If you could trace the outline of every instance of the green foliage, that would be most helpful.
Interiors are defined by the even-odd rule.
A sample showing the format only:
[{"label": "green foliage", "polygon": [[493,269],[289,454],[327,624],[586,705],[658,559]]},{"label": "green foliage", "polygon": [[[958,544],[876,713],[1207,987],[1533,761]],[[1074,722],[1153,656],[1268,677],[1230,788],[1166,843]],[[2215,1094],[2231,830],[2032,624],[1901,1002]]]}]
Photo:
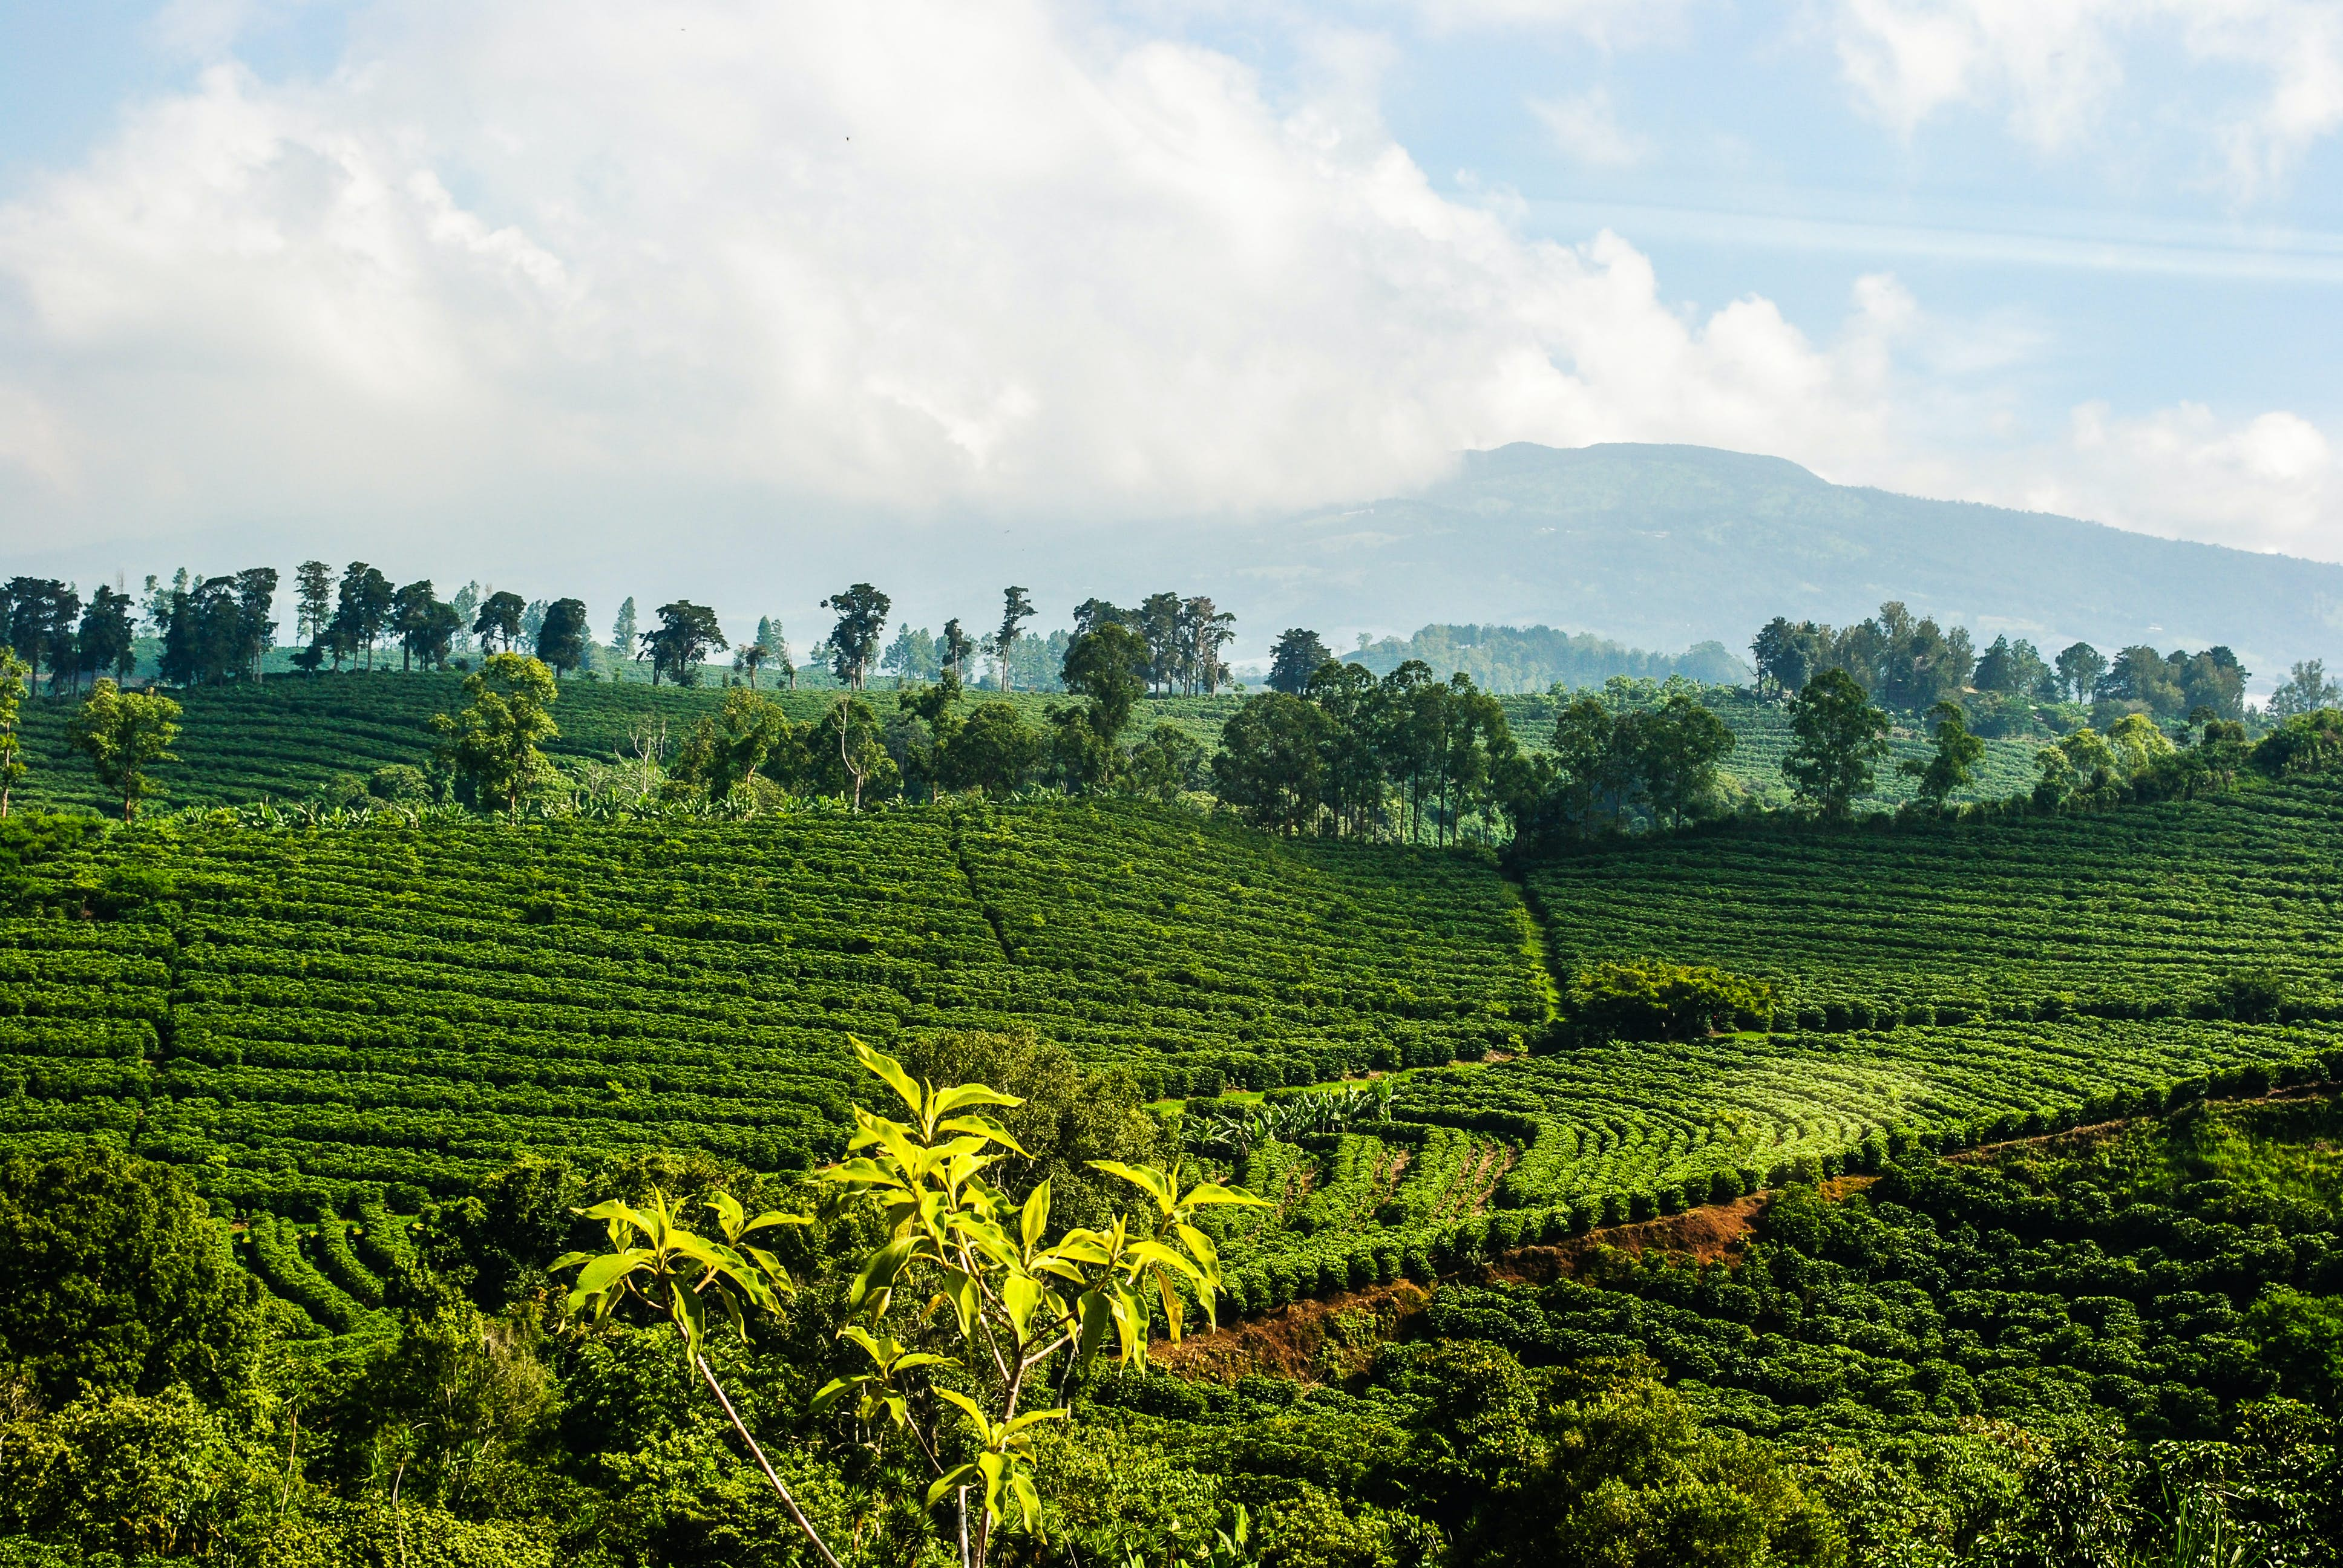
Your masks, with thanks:
[{"label": "green foliage", "polygon": [[2343,711],[2330,706],[2288,718],[2281,726],[2257,744],[2251,756],[2255,766],[2266,773],[2277,776],[2335,770],[2343,761]]},{"label": "green foliage", "polygon": [[[1020,1409],[1029,1386],[1046,1391],[1053,1371],[1077,1372],[1112,1337],[1124,1367],[1146,1367],[1155,1311],[1176,1347],[1190,1298],[1212,1321],[1221,1278],[1216,1246],[1195,1221],[1203,1208],[1264,1206],[1263,1200],[1211,1181],[1183,1181],[1182,1171],[1091,1160],[1091,1168],[1137,1187],[1148,1201],[1133,1221],[1116,1214],[1103,1228],[1072,1228],[1051,1241],[1051,1189],[1045,1179],[1017,1202],[985,1178],[1004,1158],[1032,1158],[987,1111],[1021,1109],[1018,1098],[973,1081],[943,1088],[911,1078],[895,1060],[855,1042],[857,1058],[901,1101],[910,1119],[902,1122],[855,1107],[856,1128],[846,1161],[823,1172],[852,1199],[876,1200],[890,1239],[861,1261],[845,1300],[855,1318],[840,1334],[864,1352],[870,1370],[832,1380],[815,1398],[817,1411],[851,1401],[860,1420],[917,1430],[910,1402],[923,1392],[962,1415],[975,1457],[947,1467],[940,1430],[919,1440],[935,1474],[923,1497],[930,1509],[958,1491],[962,1499],[961,1541],[969,1541],[964,1497],[980,1485],[984,1511],[971,1558],[980,1567],[1013,1500],[1022,1527],[1033,1531],[1041,1513],[1034,1451],[1041,1423],[1066,1418],[1066,1407]],[[900,1342],[939,1318],[958,1330],[957,1355],[912,1349]],[[948,1367],[974,1379],[968,1391],[936,1381]],[[890,1322],[899,1296],[924,1306]]]},{"label": "green foliage", "polygon": [[1935,720],[1935,753],[1925,764],[1907,759],[1899,764],[1899,771],[1917,779],[1921,800],[1940,809],[1951,795],[1969,784],[1986,749],[1984,741],[1969,733],[1963,710],[1956,704],[1943,701],[1931,709],[1929,717]]},{"label": "green foliage", "polygon": [[1577,972],[1565,997],[1573,1023],[1587,1038],[1598,1040],[1678,1040],[1696,1039],[1722,1030],[1765,1027],[1779,1001],[1771,984],[1713,968],[1642,960],[1604,963]]},{"label": "green foliage", "polygon": [[1790,703],[1789,715],[1794,741],[1781,766],[1800,803],[1828,820],[1845,820],[1851,813],[1854,802],[1872,791],[1875,764],[1886,751],[1887,717],[1870,705],[1865,689],[1842,668],[1832,667],[1813,677]]},{"label": "green foliage", "polygon": [[118,804],[125,821],[136,817],[140,801],[153,791],[147,769],[157,764],[179,759],[169,749],[179,734],[180,706],[171,699],[152,693],[125,692],[112,678],[100,678],[68,729],[68,744],[86,756],[101,792]]},{"label": "green foliage", "polygon": [[1574,965],[1617,954],[1716,965],[1774,981],[1800,1028],[1837,1030],[1925,1021],[2171,1017],[2215,1008],[2214,990],[2230,971],[2268,970],[2284,983],[2293,1016],[2343,1017],[2343,971],[2326,950],[2328,867],[2343,863],[2343,825],[2330,784],[2311,780],[2259,793],[2129,807],[2120,813],[2055,818],[2023,817],[1854,836],[1755,831],[1573,855],[1527,872],[1555,953]]},{"label": "green foliage", "polygon": [[551,672],[540,659],[508,653],[488,655],[479,670],[467,677],[462,689],[470,704],[457,717],[435,716],[432,727],[444,738],[436,755],[478,802],[513,811],[524,795],[545,786],[550,770],[540,748],[559,733],[548,710],[559,694]]},{"label": "green foliage", "polygon": [[0,820],[8,817],[13,793],[28,771],[20,724],[22,704],[32,668],[10,648],[0,648]]},{"label": "green foliage", "polygon": [[57,1402],[120,1392],[151,1394],[179,1382],[216,1396],[236,1382],[261,1332],[249,1280],[234,1265],[222,1231],[181,1172],[96,1148],[86,1148],[49,1160],[12,1154],[0,1167],[0,1381],[21,1376],[45,1399]]}]

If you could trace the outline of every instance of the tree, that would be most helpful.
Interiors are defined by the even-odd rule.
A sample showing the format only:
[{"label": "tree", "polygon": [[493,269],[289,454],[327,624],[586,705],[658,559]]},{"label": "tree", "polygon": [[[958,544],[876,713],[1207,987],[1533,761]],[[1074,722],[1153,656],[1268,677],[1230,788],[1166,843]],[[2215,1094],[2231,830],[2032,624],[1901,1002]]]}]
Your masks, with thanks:
[{"label": "tree", "polygon": [[1104,743],[1111,747],[1126,726],[1140,699],[1144,696],[1155,658],[1154,651],[1135,633],[1122,625],[1109,623],[1073,641],[1061,666],[1065,690],[1088,699],[1091,729]]},{"label": "tree", "polygon": [[273,643],[277,623],[270,617],[279,576],[273,568],[253,568],[236,573],[234,580],[236,604],[236,658],[256,682],[263,678],[264,655]]},{"label": "tree", "polygon": [[214,1400],[237,1389],[264,1337],[256,1282],[233,1261],[222,1224],[178,1171],[93,1145],[46,1160],[16,1153],[0,1163],[0,1364],[21,1372],[39,1397],[55,1406],[119,1393],[154,1394],[178,1382]]},{"label": "tree", "polygon": [[8,818],[12,790],[26,774],[20,728],[21,704],[31,671],[29,666],[16,657],[13,649],[0,648],[0,820]]},{"label": "tree", "polygon": [[937,765],[939,783],[950,791],[978,790],[993,799],[1007,799],[1028,784],[1043,754],[1044,741],[1011,702],[988,701],[980,704],[942,742]]},{"label": "tree", "polygon": [[1012,586],[1004,590],[1004,608],[1001,620],[994,634],[987,639],[987,649],[995,658],[999,674],[999,689],[1005,694],[1011,689],[1011,660],[1023,624],[1033,617],[1035,609],[1024,588]]},{"label": "tree", "polygon": [[779,664],[785,673],[789,690],[795,690],[797,671],[793,654],[785,637],[782,620],[779,618],[765,618],[759,623],[758,644],[764,651],[766,661]]},{"label": "tree", "polygon": [[2078,794],[2092,794],[2111,789],[2118,782],[2122,761],[2105,738],[2087,726],[2061,738],[2056,743],[2039,751],[2036,756],[2038,776],[2033,797],[2037,806],[2055,807]]},{"label": "tree", "polygon": [[2288,681],[2281,683],[2273,692],[2267,709],[2273,718],[2285,719],[2308,714],[2323,709],[2343,706],[2343,685],[2328,678],[2321,659],[2312,659],[2293,663]]},{"label": "tree", "polygon": [[940,668],[937,638],[928,629],[902,626],[881,660],[881,668],[896,676],[899,684],[935,680]]},{"label": "tree", "polygon": [[2061,650],[2054,663],[2055,672],[2062,692],[2070,701],[2082,702],[2088,701],[2108,668],[2107,659],[2092,645],[2078,641]]},{"label": "tree", "polygon": [[770,656],[761,641],[743,645],[736,650],[732,667],[737,675],[745,675],[750,689],[755,691],[759,672]]},{"label": "tree", "polygon": [[1176,592],[1164,591],[1149,595],[1141,603],[1134,616],[1131,629],[1140,635],[1148,655],[1147,674],[1151,686],[1166,692],[1180,678],[1185,667],[1185,644],[1182,623],[1182,599]]},{"label": "tree", "polygon": [[538,658],[508,653],[488,655],[479,669],[466,677],[463,690],[470,704],[458,716],[435,715],[431,725],[444,738],[435,755],[468,786],[477,800],[501,803],[506,811],[516,809],[520,797],[540,783],[549,768],[538,749],[559,733],[547,709],[558,697],[558,686],[550,670]]},{"label": "tree", "polygon": [[1731,729],[1674,677],[1667,694],[1658,707],[1642,715],[1634,751],[1641,764],[1646,791],[1654,812],[1665,815],[1674,826],[1681,827],[1686,816],[1704,807],[1716,793],[1721,761],[1732,753],[1738,742]]},{"label": "tree", "polygon": [[950,672],[956,683],[964,686],[966,682],[966,660],[980,649],[967,635],[957,618],[947,621],[939,645],[940,664]]},{"label": "tree", "polygon": [[322,633],[329,621],[334,579],[331,568],[323,561],[312,559],[302,563],[296,569],[297,618],[297,638],[312,638]]},{"label": "tree", "polygon": [[748,1312],[779,1314],[780,1295],[795,1288],[779,1260],[753,1237],[779,1227],[809,1224],[809,1217],[769,1210],[751,1219],[735,1198],[719,1188],[704,1201],[716,1216],[721,1239],[702,1237],[684,1226],[667,1192],[656,1189],[639,1207],[613,1199],[582,1211],[582,1218],[603,1220],[612,1251],[603,1255],[576,1251],[551,1261],[548,1271],[581,1270],[566,1303],[570,1313],[588,1312],[601,1322],[624,1302],[639,1302],[673,1326],[689,1366],[710,1392],[806,1539],[830,1568],[840,1568],[839,1561],[820,1536],[746,1427],[706,1358],[705,1341],[711,1307],[746,1342]]},{"label": "tree", "polygon": [[1234,613],[1219,611],[1212,598],[1199,596],[1185,600],[1181,607],[1179,625],[1182,646],[1182,668],[1187,691],[1192,695],[1200,684],[1207,696],[1215,695],[1227,672],[1220,652],[1233,638]]},{"label": "tree", "polygon": [[541,636],[549,604],[544,600],[528,601],[522,614],[522,639],[536,647]]},{"label": "tree", "polygon": [[1323,716],[1308,700],[1274,690],[1247,699],[1223,726],[1220,750],[1211,765],[1215,792],[1256,825],[1291,835],[1314,825],[1322,809]]},{"label": "tree", "polygon": [[2021,639],[2013,644],[2006,636],[1998,636],[1977,662],[1972,679],[1977,690],[2036,699],[2056,698],[2059,693],[2059,677],[2042,660],[2033,643]]},{"label": "tree", "polygon": [[375,647],[383,633],[395,595],[391,585],[380,571],[363,562],[353,562],[346,568],[340,582],[335,623],[351,648],[364,648],[367,655],[367,668],[371,670]]},{"label": "tree", "polygon": [[459,628],[458,635],[468,650],[472,645],[471,626],[478,614],[482,597],[479,583],[471,580],[448,601],[458,618]]},{"label": "tree", "polygon": [[1813,678],[1788,708],[1793,740],[1781,766],[1799,800],[1829,820],[1845,820],[1851,813],[1853,801],[1873,790],[1875,762],[1886,753],[1887,717],[1870,703],[1866,693],[1845,670],[1833,668]]},{"label": "tree", "polygon": [[27,664],[36,683],[42,668],[48,668],[53,693],[76,661],[74,656],[74,628],[82,606],[78,594],[63,581],[19,577],[9,580],[5,591],[8,645]]},{"label": "tree", "polygon": [[411,670],[413,658],[427,646],[432,625],[432,611],[437,603],[431,580],[422,579],[399,588],[394,595],[390,614],[390,628],[397,637],[402,654],[402,673]]},{"label": "tree", "polygon": [[566,677],[585,663],[590,635],[587,608],[583,601],[570,597],[553,601],[547,606],[537,634],[537,656],[560,677]]},{"label": "tree", "polygon": [[825,758],[834,749],[841,774],[850,786],[850,809],[858,813],[865,792],[882,774],[891,777],[893,763],[884,746],[880,728],[874,713],[861,699],[842,692],[824,719],[821,744]]},{"label": "tree", "polygon": [[640,643],[636,600],[629,595],[624,601],[613,624],[610,648],[613,654],[622,659],[631,660],[639,657]]},{"label": "tree", "polygon": [[1205,754],[1202,744],[1172,722],[1157,722],[1145,740],[1132,747],[1127,758],[1126,788],[1139,796],[1169,804],[1202,786],[1205,778]]},{"label": "tree", "polygon": [[156,764],[178,759],[168,749],[179,733],[180,705],[162,695],[125,692],[111,678],[100,678],[68,729],[69,744],[88,757],[101,791],[121,800],[125,821],[135,819],[138,803],[152,791],[147,769]]},{"label": "tree", "polygon": [[1305,691],[1319,668],[1332,657],[1315,631],[1298,628],[1285,629],[1272,648],[1271,668],[1265,683],[1274,691],[1297,696]]},{"label": "tree", "polygon": [[1985,742],[1966,730],[1965,711],[1956,703],[1944,700],[1932,709],[1929,717],[1936,721],[1934,730],[1935,752],[1926,763],[1911,758],[1899,764],[1902,774],[1917,779],[1919,797],[1932,807],[1942,808],[1950,794],[1970,784],[1976,767],[1986,753]]},{"label": "tree", "polygon": [[[955,1497],[964,1560],[982,1568],[1013,1502],[1026,1529],[1035,1528],[1041,1508],[1032,1442],[1038,1423],[1067,1418],[1066,1408],[1026,1409],[1028,1392],[1062,1386],[1111,1341],[1122,1366],[1143,1371],[1158,1306],[1172,1344],[1182,1340],[1190,1295],[1212,1324],[1222,1280],[1216,1248],[1197,1224],[1199,1210],[1214,1205],[1267,1206],[1263,1199],[1210,1181],[1187,1182],[1182,1171],[1091,1159],[1090,1167],[1139,1189],[1141,1219],[1068,1231],[1051,1241],[1051,1184],[1044,1180],[1019,1204],[989,1176],[1004,1156],[1027,1152],[988,1112],[1021,1106],[1021,1100],[977,1082],[942,1088],[913,1080],[898,1062],[855,1041],[856,1055],[904,1103],[907,1120],[884,1118],[858,1106],[846,1161],[822,1173],[850,1198],[874,1206],[890,1239],[865,1260],[844,1301],[854,1319],[838,1336],[861,1352],[869,1371],[831,1380],[814,1397],[816,1412],[850,1407],[864,1423],[884,1421],[910,1434],[934,1477],[924,1494],[928,1509]],[[958,1412],[977,1458],[949,1466],[939,1400]],[[956,1355],[921,1350],[922,1342],[956,1343]],[[970,1529],[970,1493],[980,1502],[980,1519]]]},{"label": "tree", "polygon": [[76,640],[78,668],[95,675],[110,673],[126,679],[135,668],[136,658],[131,597],[102,585],[96,589],[82,619]]},{"label": "tree", "polygon": [[1690,967],[1647,960],[1603,963],[1576,973],[1564,998],[1572,1023],[1589,1040],[1658,1041],[1696,1040],[1722,1029],[1766,1027],[1779,1000],[1771,983],[1709,967]]},{"label": "tree", "polygon": [[736,689],[728,693],[719,716],[702,719],[679,749],[673,771],[675,778],[704,788],[710,800],[723,800],[748,783],[777,749],[789,739],[792,727],[779,705],[753,692]]},{"label": "tree", "polygon": [[678,685],[688,686],[696,683],[698,665],[709,650],[728,648],[713,609],[679,599],[659,608],[659,625],[652,630],[639,635],[639,642],[651,657],[654,687],[664,670]]},{"label": "tree", "polygon": [[853,691],[864,689],[868,670],[878,654],[885,623],[891,606],[890,597],[867,583],[859,583],[821,601],[823,607],[837,611],[837,619],[829,639],[835,675]]},{"label": "tree", "polygon": [[482,602],[470,629],[479,639],[484,652],[511,652],[513,646],[521,637],[526,603],[518,595],[507,589],[490,593]]}]

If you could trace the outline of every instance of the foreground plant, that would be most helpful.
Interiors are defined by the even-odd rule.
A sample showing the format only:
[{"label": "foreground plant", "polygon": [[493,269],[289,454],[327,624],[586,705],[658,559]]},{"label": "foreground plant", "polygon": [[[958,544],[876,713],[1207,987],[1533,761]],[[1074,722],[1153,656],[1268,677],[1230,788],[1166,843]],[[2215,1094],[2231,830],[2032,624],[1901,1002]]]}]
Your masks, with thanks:
[{"label": "foreground plant", "polygon": [[578,1211],[585,1218],[605,1220],[612,1250],[605,1254],[574,1251],[553,1261],[551,1270],[581,1269],[567,1302],[571,1312],[587,1312],[600,1322],[623,1301],[636,1299],[669,1319],[683,1344],[688,1363],[711,1392],[802,1533],[829,1568],[840,1566],[740,1418],[703,1353],[710,1313],[722,1317],[746,1343],[748,1309],[778,1314],[781,1294],[794,1292],[794,1284],[774,1254],[747,1239],[763,1231],[809,1223],[808,1217],[771,1210],[750,1219],[736,1199],[719,1190],[705,1203],[717,1216],[723,1240],[702,1237],[681,1225],[664,1191],[654,1191],[640,1208],[614,1200]]},{"label": "foreground plant", "polygon": [[[840,1334],[863,1352],[870,1370],[834,1380],[816,1395],[817,1411],[851,1401],[861,1421],[883,1420],[910,1435],[935,1476],[925,1498],[930,1509],[955,1493],[962,1558],[980,1568],[1013,1499],[1023,1528],[1037,1531],[1041,1509],[1031,1444],[1041,1423],[1067,1417],[1063,1404],[1024,1410],[1030,1389],[1063,1383],[1113,1338],[1122,1364],[1143,1367],[1157,1309],[1172,1342],[1181,1339],[1191,1293],[1210,1323],[1222,1279],[1214,1243],[1192,1221],[1199,1208],[1218,1204],[1262,1205],[1262,1199],[1212,1182],[1184,1183],[1180,1171],[1093,1160],[1091,1166],[1139,1187],[1151,1211],[1138,1226],[1121,1217],[1104,1230],[1077,1228],[1049,1242],[1051,1191],[1045,1181],[1019,1205],[985,1176],[1006,1156],[1026,1152],[984,1110],[1023,1102],[980,1083],[939,1088],[913,1080],[896,1060],[854,1041],[857,1057],[901,1100],[910,1116],[901,1121],[858,1109],[849,1160],[822,1174],[850,1196],[880,1202],[890,1225],[890,1241],[865,1259],[850,1289],[847,1305],[859,1320]],[[958,1411],[975,1458],[949,1463],[938,1411],[923,1425],[913,1407],[932,1411],[934,1400]],[[907,1334],[938,1323],[958,1344],[958,1355],[908,1349],[890,1323],[908,1318]],[[971,1540],[967,1493],[980,1485],[984,1507]]]}]

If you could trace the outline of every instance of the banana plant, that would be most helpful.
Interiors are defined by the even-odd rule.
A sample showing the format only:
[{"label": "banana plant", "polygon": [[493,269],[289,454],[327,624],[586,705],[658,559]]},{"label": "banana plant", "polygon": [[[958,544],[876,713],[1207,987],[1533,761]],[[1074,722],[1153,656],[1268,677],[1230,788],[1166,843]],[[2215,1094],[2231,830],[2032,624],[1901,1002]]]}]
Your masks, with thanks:
[{"label": "banana plant", "polygon": [[[881,1205],[890,1239],[864,1260],[846,1295],[849,1311],[860,1320],[840,1335],[862,1352],[871,1371],[830,1382],[815,1398],[823,1410],[853,1399],[863,1420],[883,1417],[913,1434],[936,1475],[928,1505],[959,1492],[963,1557],[980,1568],[1012,1501],[1024,1528],[1037,1531],[1040,1512],[1031,1442],[1040,1423],[1066,1417],[1063,1406],[1022,1411],[1029,1386],[1048,1386],[1052,1367],[1067,1377],[1113,1340],[1121,1363],[1143,1367],[1158,1305],[1172,1342],[1182,1336],[1190,1293],[1212,1322],[1222,1278],[1212,1241],[1193,1221],[1198,1209],[1215,1204],[1261,1205],[1262,1199],[1211,1181],[1185,1182],[1181,1171],[1091,1161],[1092,1167],[1141,1189],[1151,1214],[1049,1238],[1051,1193],[1046,1181],[1018,1204],[986,1178],[1001,1159],[1026,1152],[988,1111],[1023,1103],[982,1083],[939,1087],[913,1080],[895,1060],[854,1040],[858,1059],[901,1101],[909,1118],[898,1121],[858,1107],[847,1160],[822,1173],[848,1197]],[[913,1397],[924,1391],[960,1412],[978,1456],[956,1466],[909,1415]],[[917,1298],[916,1322],[944,1323],[959,1341],[959,1356],[910,1352],[885,1327],[904,1298]],[[980,1480],[984,1507],[971,1544],[966,1493]]]},{"label": "banana plant", "polygon": [[622,1302],[636,1300],[669,1320],[682,1342],[688,1362],[711,1392],[804,1536],[829,1568],[840,1565],[742,1422],[704,1354],[711,1311],[746,1342],[748,1312],[779,1313],[781,1296],[794,1292],[794,1283],[774,1254],[749,1238],[778,1228],[809,1223],[809,1217],[769,1210],[752,1218],[734,1197],[720,1189],[704,1201],[715,1215],[721,1239],[700,1235],[683,1225],[666,1191],[655,1190],[639,1207],[613,1199],[574,1212],[604,1221],[611,1250],[606,1252],[572,1251],[554,1261],[551,1271],[580,1270],[568,1298],[568,1310],[603,1322]]}]

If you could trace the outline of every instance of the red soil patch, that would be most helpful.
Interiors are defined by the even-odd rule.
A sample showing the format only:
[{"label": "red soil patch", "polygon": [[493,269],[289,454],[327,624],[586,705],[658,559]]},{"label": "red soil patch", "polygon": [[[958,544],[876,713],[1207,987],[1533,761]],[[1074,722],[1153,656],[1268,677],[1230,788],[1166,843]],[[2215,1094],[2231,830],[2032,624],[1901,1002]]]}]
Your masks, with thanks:
[{"label": "red soil patch", "polygon": [[1184,1338],[1177,1347],[1160,1341],[1151,1349],[1151,1358],[1178,1376],[1231,1383],[1248,1374],[1260,1373],[1313,1382],[1364,1371],[1374,1345],[1395,1335],[1407,1320],[1421,1312],[1431,1299],[1427,1289],[1404,1279],[1389,1283],[1295,1302],[1241,1323]]},{"label": "red soil patch", "polygon": [[[1177,1347],[1157,1341],[1151,1358],[1178,1376],[1227,1382],[1254,1372],[1314,1382],[1365,1371],[1374,1344],[1393,1337],[1428,1304],[1433,1289],[1403,1280],[1290,1304],[1260,1316],[1184,1339]],[[1684,1255],[1706,1262],[1738,1257],[1751,1237],[1753,1225],[1774,1194],[1762,1193],[1641,1222],[1592,1231],[1556,1245],[1523,1248],[1453,1276],[1458,1282],[1546,1282],[1579,1270],[1604,1251],[1639,1256],[1647,1251]],[[1823,1189],[1833,1199],[1868,1185],[1875,1177],[1839,1177]]]}]

